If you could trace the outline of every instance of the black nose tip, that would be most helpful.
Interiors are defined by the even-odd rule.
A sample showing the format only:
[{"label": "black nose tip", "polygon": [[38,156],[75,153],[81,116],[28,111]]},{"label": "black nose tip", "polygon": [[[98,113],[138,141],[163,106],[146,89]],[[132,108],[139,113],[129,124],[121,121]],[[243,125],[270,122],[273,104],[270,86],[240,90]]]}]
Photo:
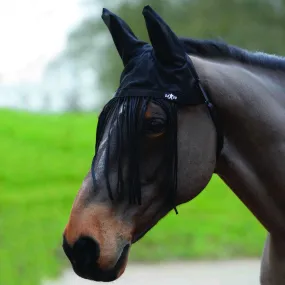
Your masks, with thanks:
[{"label": "black nose tip", "polygon": [[80,237],[75,243],[72,248],[69,246],[65,238],[63,240],[63,248],[67,256],[71,262],[73,266],[80,270],[84,271],[89,270],[95,267],[96,266],[96,262],[99,257],[100,253],[99,245],[96,241],[89,237]]},{"label": "black nose tip", "polygon": [[76,263],[83,265],[81,266],[87,268],[91,266],[95,267],[96,262],[99,257],[99,247],[98,243],[94,240],[88,237],[80,237],[82,238],[78,239],[74,245],[73,250],[73,255]]}]

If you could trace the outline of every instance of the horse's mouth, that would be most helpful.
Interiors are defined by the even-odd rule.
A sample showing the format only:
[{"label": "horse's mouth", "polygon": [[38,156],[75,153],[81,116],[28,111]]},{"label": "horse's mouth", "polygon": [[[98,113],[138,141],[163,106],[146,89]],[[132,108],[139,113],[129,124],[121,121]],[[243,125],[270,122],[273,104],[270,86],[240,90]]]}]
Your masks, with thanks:
[{"label": "horse's mouth", "polygon": [[125,269],[127,261],[130,246],[129,244],[124,247],[124,248],[115,266],[111,269],[107,270],[103,270],[98,267],[94,267],[94,269],[89,269],[83,268],[78,265],[72,264],[73,269],[76,274],[80,277],[86,279],[99,282],[111,282],[119,278],[123,273]]}]

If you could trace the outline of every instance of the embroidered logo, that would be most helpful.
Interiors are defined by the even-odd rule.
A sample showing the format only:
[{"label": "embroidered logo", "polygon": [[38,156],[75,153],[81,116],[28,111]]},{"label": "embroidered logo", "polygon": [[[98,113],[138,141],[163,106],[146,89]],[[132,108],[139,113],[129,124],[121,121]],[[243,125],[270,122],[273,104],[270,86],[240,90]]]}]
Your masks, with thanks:
[{"label": "embroidered logo", "polygon": [[165,94],[165,98],[169,99],[170,100],[176,100],[177,98],[177,96],[176,96],[171,93],[169,94]]}]

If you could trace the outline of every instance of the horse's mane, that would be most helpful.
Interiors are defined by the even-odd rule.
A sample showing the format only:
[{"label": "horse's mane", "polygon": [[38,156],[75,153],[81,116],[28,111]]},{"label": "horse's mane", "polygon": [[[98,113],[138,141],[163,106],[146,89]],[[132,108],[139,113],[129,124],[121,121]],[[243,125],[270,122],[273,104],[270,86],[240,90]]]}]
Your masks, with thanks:
[{"label": "horse's mane", "polygon": [[271,69],[276,69],[280,70],[285,71],[285,58],[280,56],[268,54],[263,52],[252,52],[241,48],[236,46],[230,45],[222,41],[214,40],[202,40],[179,37],[186,49],[186,52],[190,55],[195,55],[200,56],[211,59],[217,59],[230,60],[230,59],[246,64],[255,65]]}]

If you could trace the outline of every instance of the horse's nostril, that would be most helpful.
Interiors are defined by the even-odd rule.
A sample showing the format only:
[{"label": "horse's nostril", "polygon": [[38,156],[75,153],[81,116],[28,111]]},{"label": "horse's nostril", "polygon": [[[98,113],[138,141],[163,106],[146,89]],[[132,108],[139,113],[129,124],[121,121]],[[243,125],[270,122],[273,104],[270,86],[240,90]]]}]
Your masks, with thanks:
[{"label": "horse's nostril", "polygon": [[73,247],[69,246],[64,236],[63,241],[63,248],[65,253],[74,267],[80,268],[85,271],[90,269],[96,265],[96,262],[99,257],[100,251],[98,243],[96,241],[89,237],[82,237],[77,240]]},{"label": "horse's nostril", "polygon": [[102,281],[109,282],[113,281],[123,273],[129,249],[129,245],[125,246],[121,254],[116,262],[112,268],[101,268],[99,263],[97,262],[100,255],[100,249],[99,245],[96,240],[86,236],[79,238],[71,247],[64,235],[62,246],[66,255],[70,261],[72,265],[74,272],[79,276],[86,279],[97,281]]},{"label": "horse's nostril", "polygon": [[72,258],[76,264],[83,268],[94,267],[98,258],[99,258],[100,251],[98,243],[96,241],[89,237],[80,237],[76,242],[73,247],[72,252]]}]

